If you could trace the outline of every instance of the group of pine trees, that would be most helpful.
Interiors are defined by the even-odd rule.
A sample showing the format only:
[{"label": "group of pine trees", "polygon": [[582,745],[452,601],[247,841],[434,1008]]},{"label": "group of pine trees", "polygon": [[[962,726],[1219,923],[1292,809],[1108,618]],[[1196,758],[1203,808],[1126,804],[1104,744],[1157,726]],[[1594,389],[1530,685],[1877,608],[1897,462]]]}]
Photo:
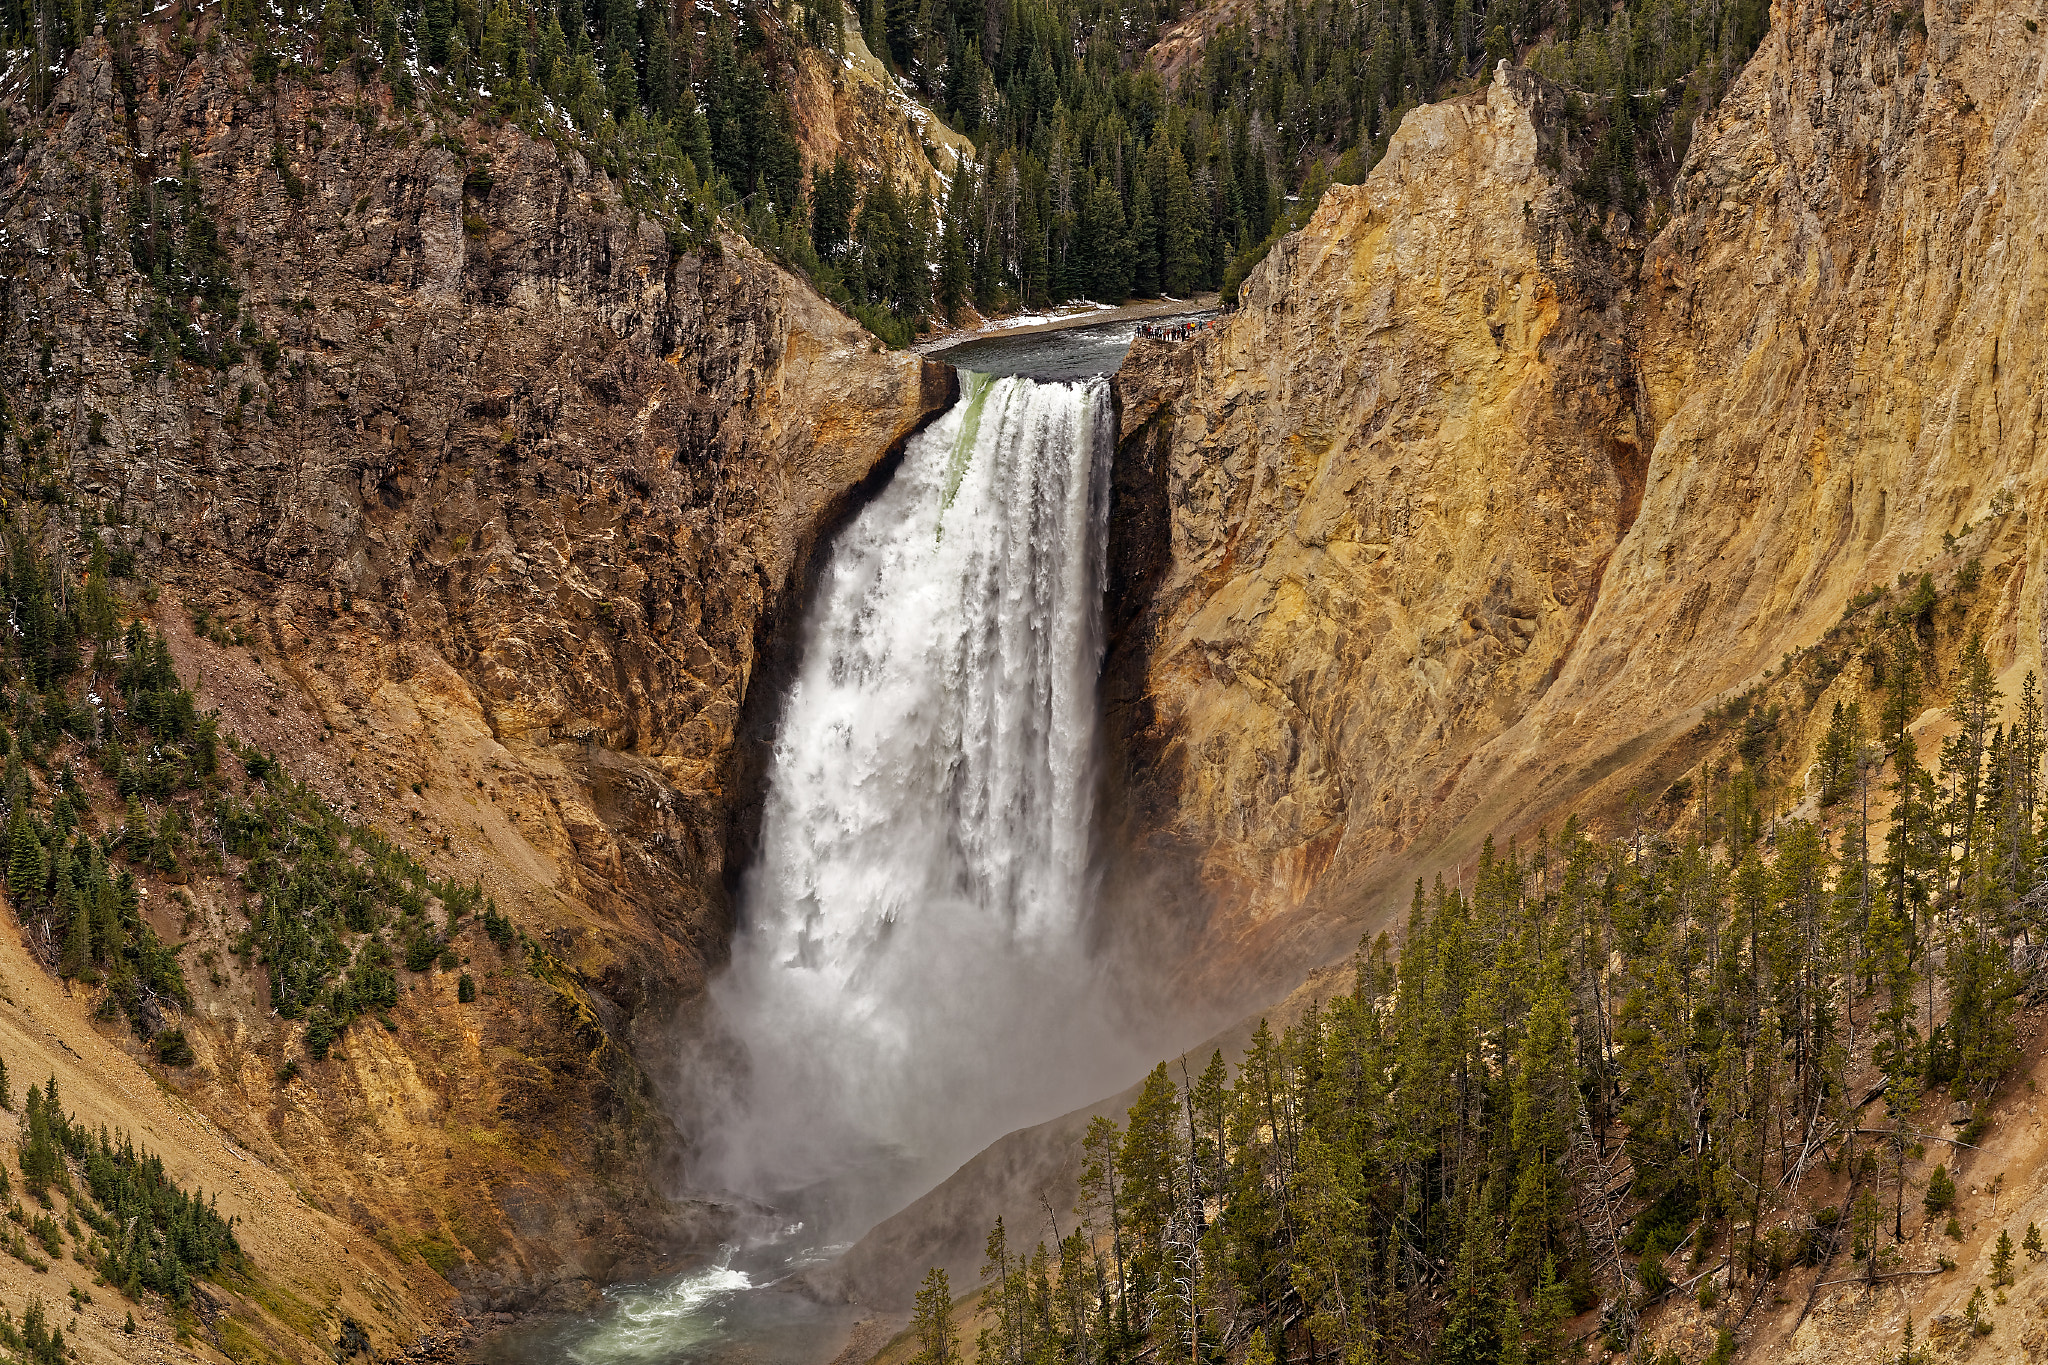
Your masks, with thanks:
[{"label": "group of pine trees", "polygon": [[[153,824],[142,803],[146,796],[162,801],[211,775],[218,764],[214,722],[197,715],[189,692],[179,686],[162,642],[135,625],[120,637],[109,552],[89,527],[85,582],[76,585],[35,546],[34,519],[23,519],[10,537],[0,589],[16,629],[9,654],[14,687],[0,702],[13,724],[0,724],[0,752],[4,752],[4,823],[0,823],[0,871],[30,942],[64,977],[107,987],[103,1008],[112,1015],[126,1014],[143,1037],[154,1040],[163,1028],[165,1009],[191,1003],[178,961],[141,914],[141,888],[120,857],[139,865],[176,865],[170,849],[178,834],[177,806]],[[96,841],[83,827],[87,796],[82,778],[57,752],[66,744],[82,744],[131,807],[124,828]],[[108,675],[81,698],[74,693],[74,678],[89,668]],[[48,812],[38,808],[30,766],[47,772]],[[119,698],[118,706],[98,694],[101,689]],[[121,662],[109,668],[119,640]]]},{"label": "group of pine trees", "polygon": [[[123,630],[114,568],[134,569],[134,555],[106,543],[124,532],[94,512],[79,515],[84,578],[75,575],[57,517],[31,508],[0,530],[0,598],[15,628],[0,644],[0,874],[31,948],[64,979],[98,991],[102,1018],[125,1017],[165,1063],[189,1065],[195,1054],[177,1018],[194,1003],[177,947],[166,943],[144,914],[139,872],[181,877],[195,870],[232,875],[244,893],[249,922],[230,942],[230,952],[266,973],[269,1006],[287,1020],[305,1019],[303,1047],[321,1061],[351,1024],[364,1017],[388,1019],[400,992],[398,972],[456,971],[464,961],[453,940],[470,925],[502,951],[513,947],[515,931],[478,885],[439,880],[389,838],[345,819],[271,757],[220,734],[216,716],[200,713],[161,635],[132,620]],[[465,976],[464,1002],[475,999],[475,984]]]},{"label": "group of pine trees", "polygon": [[[181,1189],[166,1173],[160,1158],[136,1147],[131,1137],[85,1126],[63,1112],[54,1075],[42,1086],[30,1085],[24,1098],[18,1163],[25,1193],[47,1211],[53,1191],[64,1194],[69,1211],[63,1229],[44,1214],[35,1219],[35,1232],[51,1256],[59,1254],[66,1232],[77,1245],[78,1260],[97,1269],[101,1280],[137,1300],[148,1290],[183,1306],[190,1301],[192,1280],[215,1275],[241,1257],[232,1227],[209,1201]],[[0,1109],[13,1107],[0,1063]],[[9,1216],[26,1223],[17,1203]],[[5,1169],[0,1169],[0,1194],[6,1194]]]},{"label": "group of pine trees", "polygon": [[256,894],[248,926],[234,939],[233,953],[268,968],[270,1004],[282,1018],[307,1020],[303,1041],[309,1057],[323,1061],[349,1024],[369,1015],[389,1023],[388,1011],[398,1003],[398,967],[414,973],[456,970],[462,959],[452,940],[471,923],[503,950],[514,940],[511,926],[478,886],[439,880],[387,837],[341,819],[311,791],[273,767],[265,787],[222,797],[215,816],[222,844],[245,863],[241,882]]},{"label": "group of pine trees", "polygon": [[[288,0],[269,11],[252,0],[228,0],[220,24],[252,49],[258,78],[343,72],[388,83],[401,108],[429,98],[519,121],[540,136],[573,138],[620,179],[628,196],[696,242],[716,214],[745,229],[893,343],[969,302],[986,311],[1086,296],[1107,301],[1235,286],[1277,235],[1300,224],[1327,183],[1363,177],[1408,108],[1473,85],[1499,60],[1521,54],[1575,91],[1567,107],[1584,161],[1577,187],[1594,203],[1634,211],[1675,168],[1691,129],[1754,49],[1768,17],[1762,0],[1413,0],[1363,7],[1322,0],[1267,0],[1220,27],[1170,87],[1147,59],[1162,30],[1184,15],[1175,0],[824,0],[812,5],[745,0],[715,8],[618,0]],[[850,26],[911,89],[976,143],[946,188],[855,174],[848,164],[802,166],[787,88],[799,44],[841,50]],[[209,364],[261,340],[238,308],[231,269],[186,164],[175,184],[147,166],[135,179],[125,230],[135,268],[162,285],[140,341],[153,355]],[[41,102],[65,54],[103,25],[116,56],[117,91],[134,111],[136,0],[0,0],[0,46],[26,52],[30,103]],[[275,167],[285,194],[302,198],[304,186],[282,144]],[[108,229],[98,192],[80,216],[94,244]],[[197,51],[182,7],[175,9],[178,51]],[[201,298],[202,325],[172,303]]]},{"label": "group of pine trees", "polygon": [[[1550,5],[1524,0],[1406,0],[1364,8],[1321,0],[1284,0],[1222,25],[1203,46],[1201,59],[1169,89],[1146,58],[1162,29],[1183,15],[1179,4],[1105,0],[1023,0],[992,6],[976,0],[875,0],[862,13],[868,45],[897,64],[928,101],[977,142],[977,163],[955,176],[931,250],[934,306],[947,313],[968,299],[984,309],[1084,295],[1106,301],[1235,285],[1276,234],[1299,225],[1329,179],[1356,180],[1371,166],[1407,109],[1463,87],[1545,38],[1538,65],[1576,91],[1567,114],[1594,144],[1577,185],[1594,203],[1638,211],[1653,180],[1674,172],[1692,126],[1760,41],[1768,12],[1762,3],[1692,4],[1682,0]],[[839,238],[831,231],[813,236],[822,257]]]},{"label": "group of pine trees", "polygon": [[52,1324],[47,1311],[40,1297],[31,1297],[18,1326],[10,1317],[0,1318],[0,1345],[16,1353],[24,1361],[39,1365],[65,1365],[70,1358],[61,1326]]},{"label": "group of pine trees", "polygon": [[[1981,639],[1961,648],[1947,709],[1954,731],[1927,768],[1911,726],[1922,716],[1930,664],[1910,623],[1868,656],[1877,682],[1874,725],[1852,703],[1835,708],[1815,765],[1821,819],[1767,818],[1747,772],[1702,795],[1714,841],[1645,831],[1601,842],[1573,823],[1531,848],[1485,849],[1468,884],[1417,886],[1400,948],[1385,934],[1360,950],[1351,987],[1278,1034],[1262,1024],[1233,1075],[1219,1053],[1197,1075],[1160,1064],[1120,1127],[1099,1117],[1086,1133],[1079,1216],[1028,1251],[1000,1224],[989,1239],[979,1360],[1384,1361],[1551,1365],[1574,1354],[1563,1324],[1598,1304],[1611,1348],[1631,1346],[1636,1313],[1676,1289],[1726,1295],[1731,1324],[1791,1267],[1848,1259],[1871,1278],[1897,1266],[1909,1215],[1954,1202],[1945,1157],[1952,1106],[1975,1115],[1957,1140],[1974,1142],[1996,1087],[2017,1059],[2016,1014],[2048,921],[2040,842],[2043,718],[2033,676],[2007,711]],[[932,1279],[919,1321],[949,1292]]]}]

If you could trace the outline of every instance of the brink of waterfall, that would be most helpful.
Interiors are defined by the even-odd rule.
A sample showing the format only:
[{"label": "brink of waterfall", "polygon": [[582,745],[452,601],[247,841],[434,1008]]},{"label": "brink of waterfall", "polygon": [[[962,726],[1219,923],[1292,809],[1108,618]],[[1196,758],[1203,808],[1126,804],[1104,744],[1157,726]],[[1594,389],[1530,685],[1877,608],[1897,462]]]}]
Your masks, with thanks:
[{"label": "brink of waterfall", "polygon": [[996,1137],[1124,1083],[1142,1059],[1118,1040],[1107,972],[1089,953],[1097,698],[1111,416],[1105,382],[1053,383],[967,374],[956,408],[912,441],[890,485],[840,534],[805,625],[801,660],[774,745],[758,862],[745,879],[731,966],[711,987],[720,1026],[740,1060],[703,1146],[706,1182],[769,1199],[866,1172],[906,1198]]}]

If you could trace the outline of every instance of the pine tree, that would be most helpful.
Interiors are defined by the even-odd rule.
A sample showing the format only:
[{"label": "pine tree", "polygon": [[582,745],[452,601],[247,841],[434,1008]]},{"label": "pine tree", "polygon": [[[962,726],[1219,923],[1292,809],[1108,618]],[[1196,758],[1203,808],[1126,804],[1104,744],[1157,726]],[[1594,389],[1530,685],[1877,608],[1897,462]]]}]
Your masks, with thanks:
[{"label": "pine tree", "polygon": [[424,60],[436,67],[446,67],[449,60],[449,40],[454,29],[454,0],[422,0],[422,41]]},{"label": "pine tree", "polygon": [[1168,148],[1164,160],[1163,191],[1155,184],[1155,200],[1160,218],[1161,254],[1161,284],[1167,294],[1179,297],[1191,295],[1204,284],[1195,196],[1186,161],[1177,148]]},{"label": "pine tree", "polygon": [[1991,1256],[1991,1279],[1994,1287],[2005,1287],[2014,1284],[2013,1258],[2014,1254],[2014,1245],[2008,1229],[2001,1230]]},{"label": "pine tree", "polygon": [[1439,1365],[1494,1365],[1501,1353],[1505,1297],[1492,1247],[1492,1233],[1481,1218],[1474,1217],[1468,1227],[1449,1283],[1450,1305],[1435,1357]]},{"label": "pine tree", "polygon": [[1140,1247],[1156,1253],[1162,1241],[1168,1219],[1174,1207],[1176,1174],[1182,1168],[1180,1134],[1180,1097],[1163,1061],[1149,1074],[1131,1110],[1117,1162],[1128,1221]]},{"label": "pine tree", "polygon": [[1129,222],[1129,234],[1132,247],[1132,293],[1139,297],[1150,298],[1160,293],[1159,258],[1159,232],[1152,205],[1149,177],[1133,175],[1132,204]]},{"label": "pine tree", "polygon": [[2001,694],[1981,635],[1973,634],[1960,653],[1957,666],[1959,678],[1948,713],[1958,728],[1943,757],[1944,776],[1951,791],[1950,819],[1955,875],[1950,891],[1952,901],[1977,848],[1979,807],[1984,779],[1984,760]]},{"label": "pine tree", "polygon": [[542,89],[551,97],[559,97],[565,93],[569,75],[569,48],[567,38],[557,15],[550,11],[546,23],[541,29],[535,64],[535,76]]},{"label": "pine tree", "polygon": [[[848,242],[857,192],[852,169],[842,152],[829,170],[813,168],[811,197],[813,249],[823,258],[830,259],[842,251]],[[954,198],[960,198],[962,181],[971,172],[964,165],[955,181]]]},{"label": "pine tree", "polygon": [[42,867],[41,845],[27,822],[26,801],[17,801],[9,829],[9,858],[7,872],[7,886],[16,899],[18,909],[39,893]]},{"label": "pine tree", "polygon": [[1930,1173],[1927,1188],[1923,1196],[1923,1206],[1930,1215],[1947,1212],[1953,1207],[1956,1199],[1956,1188],[1945,1167],[1937,1164]]},{"label": "pine tree", "polygon": [[1912,632],[1902,629],[1894,633],[1891,659],[1887,668],[1887,689],[1880,722],[1881,740],[1893,770],[1892,791],[1895,799],[1891,827],[1887,836],[1884,880],[1892,914],[1905,922],[1912,937],[1908,945],[1909,958],[1920,949],[1917,933],[1919,916],[1928,902],[1924,875],[1928,867],[1928,800],[1931,784],[1917,757],[1917,745],[1910,726],[1920,713],[1919,654]]},{"label": "pine tree", "polygon": [[391,0],[377,0],[372,9],[371,25],[376,37],[380,60],[386,63],[394,62],[402,57],[398,6]]},{"label": "pine tree", "polygon": [[917,1295],[911,1330],[919,1348],[912,1365],[959,1365],[956,1325],[952,1322],[952,1303],[948,1278],[944,1270],[934,1267],[928,1273]]},{"label": "pine tree", "polygon": [[704,108],[686,86],[679,97],[683,107],[680,121],[680,146],[700,181],[709,182],[715,171],[708,118]]},{"label": "pine tree", "polygon": [[117,606],[108,579],[109,559],[103,546],[95,544],[91,557],[82,601],[82,621],[87,635],[96,647],[103,647],[114,638],[118,625]]},{"label": "pine tree", "polygon": [[1121,199],[1110,180],[1098,177],[1094,181],[1087,198],[1086,231],[1090,240],[1091,256],[1086,286],[1090,297],[1106,302],[1121,303],[1130,296],[1133,254],[1125,223]]},{"label": "pine tree", "polygon": [[1562,1365],[1570,1356],[1570,1349],[1563,1326],[1571,1315],[1570,1289],[1557,1277],[1555,1258],[1547,1256],[1533,1296],[1528,1365]]},{"label": "pine tree", "polygon": [[1550,1260],[1569,1194],[1560,1167],[1571,1135],[1577,1098],[1570,1048],[1569,997],[1562,958],[1554,956],[1545,966],[1542,986],[1532,1010],[1511,1092],[1510,1137],[1518,1172],[1509,1211],[1508,1259],[1532,1277],[1534,1268]]},{"label": "pine tree", "polygon": [[993,1305],[996,1325],[984,1330],[978,1342],[980,1358],[985,1361],[1012,1360],[1020,1357],[1028,1306],[1024,1301],[1024,1284],[1021,1274],[1013,1276],[1004,1220],[999,1217],[988,1235],[980,1278],[993,1292],[984,1294],[984,1306]]},{"label": "pine tree", "polygon": [[1117,1156],[1122,1143],[1115,1123],[1099,1114],[1091,1120],[1082,1144],[1083,1160],[1078,1183],[1081,1200],[1079,1211],[1089,1228],[1100,1229],[1102,1225],[1097,1219],[1106,1219],[1110,1238],[1114,1269],[1113,1294],[1121,1328],[1128,1333],[1126,1259],[1123,1207],[1118,1185]]},{"label": "pine tree", "polygon": [[1527,1344],[1519,1304],[1509,1296],[1502,1328],[1502,1343],[1497,1359],[1500,1365],[1530,1365],[1530,1352]]},{"label": "pine tree", "polygon": [[1190,1165],[1203,1197],[1223,1197],[1228,1193],[1227,1139],[1227,1117],[1229,1105],[1228,1071],[1220,1050],[1216,1050],[1191,1088],[1188,1101],[1190,1133]]},{"label": "pine tree", "polygon": [[93,957],[90,912],[75,909],[71,914],[58,974],[67,979],[90,978]]},{"label": "pine tree", "polygon": [[1986,1090],[2018,1060],[2016,1014],[2023,985],[2004,948],[1975,924],[1968,921],[1953,931],[1944,965],[1950,996],[1949,1033],[1954,1055],[1956,1078],[1961,1085]]},{"label": "pine tree", "polygon": [[713,22],[708,36],[703,79],[703,96],[708,127],[708,148],[713,168],[741,193],[751,190],[753,178],[752,152],[743,123],[744,115],[740,65],[730,32],[723,22]]},{"label": "pine tree", "polygon": [[943,229],[936,301],[940,312],[950,324],[969,295],[971,277],[964,242],[956,224],[949,219]]},{"label": "pine tree", "polygon": [[1856,752],[1861,740],[1860,703],[1836,701],[1834,705],[1828,730],[1822,740],[1816,755],[1819,803],[1825,808],[1831,808],[1850,796],[1854,788]]}]

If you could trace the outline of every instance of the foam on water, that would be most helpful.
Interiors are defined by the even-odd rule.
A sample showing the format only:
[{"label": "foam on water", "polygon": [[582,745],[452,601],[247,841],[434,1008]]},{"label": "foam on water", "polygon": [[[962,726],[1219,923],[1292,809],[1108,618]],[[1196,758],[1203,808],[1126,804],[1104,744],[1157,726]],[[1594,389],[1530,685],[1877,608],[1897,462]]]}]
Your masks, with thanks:
[{"label": "foam on water", "polygon": [[659,1286],[617,1286],[606,1292],[610,1310],[588,1336],[565,1347],[566,1356],[582,1365],[631,1365],[635,1362],[666,1362],[720,1334],[723,1322],[715,1309],[722,1300],[754,1286],[748,1273],[730,1267],[735,1248],[727,1247],[716,1264]]}]

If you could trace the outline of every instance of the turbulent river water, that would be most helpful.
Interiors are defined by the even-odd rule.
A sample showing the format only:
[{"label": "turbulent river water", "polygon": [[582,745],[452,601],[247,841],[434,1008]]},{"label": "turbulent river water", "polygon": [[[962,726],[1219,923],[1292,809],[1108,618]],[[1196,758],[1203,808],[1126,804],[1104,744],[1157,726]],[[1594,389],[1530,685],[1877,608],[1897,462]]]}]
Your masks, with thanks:
[{"label": "turbulent river water", "polygon": [[1113,981],[1090,950],[1097,701],[1112,413],[1106,380],[1136,330],[1128,325],[987,342],[961,353],[961,398],[911,443],[890,482],[838,536],[805,623],[800,667],[785,699],[774,748],[757,862],[744,881],[731,965],[712,984],[714,1041],[691,1068],[700,1188],[727,1191],[775,1217],[706,1266],[666,1283],[613,1287],[601,1312],[488,1342],[481,1360],[595,1365],[738,1360],[805,1365],[831,1352],[848,1314],[790,1290],[790,1280],[935,1183],[995,1137],[1120,1087],[1140,1068],[1141,1051],[1117,1016]]}]

